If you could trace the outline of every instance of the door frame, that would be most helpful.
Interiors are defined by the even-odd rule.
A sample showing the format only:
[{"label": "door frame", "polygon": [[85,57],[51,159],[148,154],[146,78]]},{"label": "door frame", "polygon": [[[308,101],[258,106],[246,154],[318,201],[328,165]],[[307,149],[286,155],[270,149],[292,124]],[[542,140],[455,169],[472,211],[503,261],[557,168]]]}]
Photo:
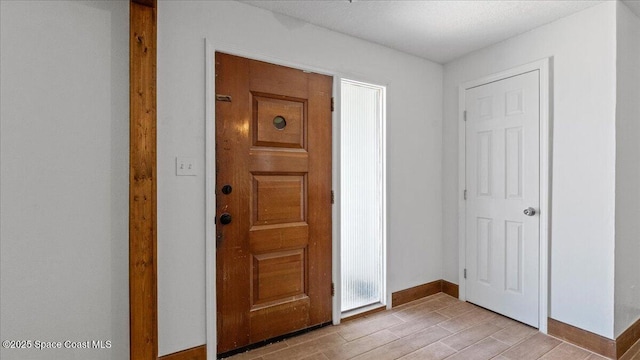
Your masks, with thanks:
[{"label": "door frame", "polygon": [[[215,161],[216,157],[215,148],[216,142],[215,93],[215,53],[219,52],[278,65],[296,68],[333,77],[333,97],[337,93],[335,81],[340,79],[332,72],[282,60],[242,49],[226,44],[216,46],[206,37],[204,41],[205,53],[205,161],[204,165],[205,179],[205,291],[205,329],[208,360],[217,360],[217,290],[216,281],[217,277],[216,244],[216,226],[214,220],[217,208],[215,192],[216,185]],[[339,223],[339,219],[336,215],[339,202],[336,201],[332,210],[332,282],[335,283],[340,274],[339,264],[336,260],[336,253],[339,249],[339,234],[335,230]],[[332,115],[332,183],[335,188],[336,171],[339,164],[336,160],[336,141],[335,141],[338,111],[334,111]],[[336,308],[340,309],[339,289],[338,287],[332,300],[332,315],[334,324],[339,324],[340,318],[336,319]],[[337,157],[339,162],[339,151]]]},{"label": "door frame", "polygon": [[[205,85],[205,161],[204,165],[205,183],[205,307],[206,314],[205,327],[208,360],[216,360],[217,351],[209,349],[217,349],[216,258],[216,231],[215,224],[212,220],[216,215],[215,191],[216,187],[215,159],[215,53],[220,52],[283,66],[291,67],[333,77],[333,84],[334,110],[332,114],[332,185],[335,196],[335,202],[332,209],[332,281],[335,285],[335,293],[332,300],[332,314],[333,324],[337,325],[341,323],[340,252],[340,140],[340,86],[342,77],[358,81],[377,83],[388,87],[388,81],[377,79],[367,79],[360,76],[342,73],[304,64],[289,61],[242,48],[234,45],[220,42],[213,43],[210,39],[204,37]],[[391,307],[391,294],[387,285],[385,290],[387,308]],[[385,284],[388,284],[388,259],[385,257]],[[389,230],[386,226],[384,235],[388,238]],[[385,253],[388,253],[388,243],[385,243]],[[385,202],[389,201],[386,194],[385,192]]]},{"label": "door frame", "polygon": [[549,250],[551,211],[551,165],[552,115],[550,97],[552,90],[550,75],[551,58],[545,58],[530,63],[461,84],[458,89],[459,96],[458,105],[458,209],[459,281],[459,299],[466,302],[466,280],[464,276],[464,270],[466,266],[466,202],[464,198],[464,193],[466,181],[466,131],[464,115],[466,99],[465,93],[468,89],[536,70],[539,71],[539,100],[540,160],[539,168],[540,184],[539,265],[539,297],[538,301],[539,315],[539,331],[546,334],[549,303],[548,297],[549,267]]}]

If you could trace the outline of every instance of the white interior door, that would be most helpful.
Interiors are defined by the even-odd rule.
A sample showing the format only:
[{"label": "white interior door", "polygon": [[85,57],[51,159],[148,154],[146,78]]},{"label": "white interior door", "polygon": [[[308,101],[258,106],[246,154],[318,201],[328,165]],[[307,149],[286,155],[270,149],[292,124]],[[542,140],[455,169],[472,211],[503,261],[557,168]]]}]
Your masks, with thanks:
[{"label": "white interior door", "polygon": [[466,212],[466,297],[469,301],[535,327],[539,326],[539,205],[540,179],[539,122],[539,71],[536,70],[465,90],[466,128],[466,187],[467,191]]}]

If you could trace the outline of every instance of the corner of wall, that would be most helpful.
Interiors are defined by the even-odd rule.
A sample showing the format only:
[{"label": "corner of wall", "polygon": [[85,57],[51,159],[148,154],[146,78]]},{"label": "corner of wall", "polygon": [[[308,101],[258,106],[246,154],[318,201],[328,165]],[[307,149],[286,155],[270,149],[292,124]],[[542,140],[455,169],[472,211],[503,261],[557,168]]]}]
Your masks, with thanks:
[{"label": "corner of wall", "polygon": [[637,65],[640,61],[640,45],[637,40],[640,36],[640,19],[622,1],[617,1],[616,8],[616,151],[615,240],[615,281],[614,304],[614,336],[619,336],[640,318],[640,278],[636,275],[640,273],[640,264],[637,260],[640,256],[640,243],[637,235],[640,231],[640,224],[636,221],[640,216],[640,190],[637,186],[640,181],[640,125],[637,116],[640,111],[640,104],[637,100],[640,96],[640,69]]}]

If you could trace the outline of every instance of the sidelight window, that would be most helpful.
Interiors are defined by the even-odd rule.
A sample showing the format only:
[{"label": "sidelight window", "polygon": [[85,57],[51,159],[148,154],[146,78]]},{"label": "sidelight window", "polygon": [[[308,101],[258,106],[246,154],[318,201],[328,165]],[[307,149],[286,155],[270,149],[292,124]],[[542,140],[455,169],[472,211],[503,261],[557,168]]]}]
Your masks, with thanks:
[{"label": "sidelight window", "polygon": [[341,199],[340,217],[341,245],[341,312],[354,311],[372,305],[385,303],[385,188],[385,87],[342,79],[341,85],[340,153],[341,179],[340,189]]}]

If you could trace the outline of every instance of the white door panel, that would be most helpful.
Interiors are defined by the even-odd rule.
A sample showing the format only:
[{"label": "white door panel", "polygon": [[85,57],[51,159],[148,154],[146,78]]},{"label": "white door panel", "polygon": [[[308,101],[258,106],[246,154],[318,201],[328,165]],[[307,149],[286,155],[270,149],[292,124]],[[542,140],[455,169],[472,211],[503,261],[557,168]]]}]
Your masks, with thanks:
[{"label": "white door panel", "polygon": [[540,182],[539,171],[539,71],[534,71],[465,90],[466,114],[466,187],[467,191],[466,214],[466,267],[467,271],[466,288],[467,300],[538,328],[539,254],[539,215],[528,216],[523,213],[524,209],[531,207],[538,211]]}]

